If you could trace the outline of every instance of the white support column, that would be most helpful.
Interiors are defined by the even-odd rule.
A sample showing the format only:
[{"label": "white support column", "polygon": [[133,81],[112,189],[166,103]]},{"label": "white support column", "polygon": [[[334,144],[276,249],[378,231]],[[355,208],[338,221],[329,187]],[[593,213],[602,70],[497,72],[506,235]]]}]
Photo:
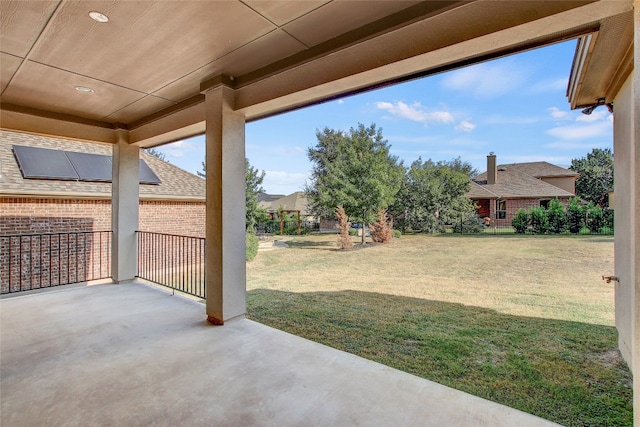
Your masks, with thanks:
[{"label": "white support column", "polygon": [[133,279],[137,273],[137,248],[136,231],[138,227],[139,207],[139,148],[129,144],[126,132],[120,132],[119,140],[113,147],[112,166],[112,227],[113,231],[111,269],[113,280],[117,283]]},{"label": "white support column", "polygon": [[233,112],[234,90],[222,84],[208,90],[205,94],[206,112],[206,287],[206,311],[209,322],[219,325],[230,319],[244,315],[246,311],[245,224],[245,119],[243,115]]}]

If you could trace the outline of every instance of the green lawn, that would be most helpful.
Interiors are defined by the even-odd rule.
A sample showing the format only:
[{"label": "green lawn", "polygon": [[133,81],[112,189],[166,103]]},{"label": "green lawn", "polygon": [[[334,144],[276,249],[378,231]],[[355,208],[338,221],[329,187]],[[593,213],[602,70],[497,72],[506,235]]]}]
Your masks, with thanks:
[{"label": "green lawn", "polygon": [[631,375],[617,349],[617,337],[613,322],[613,285],[604,283],[599,276],[613,272],[613,241],[611,237],[462,236],[404,236],[387,245],[374,245],[347,252],[335,251],[335,236],[311,236],[289,240],[289,248],[259,253],[256,259],[247,265],[248,317],[271,326],[551,420],[565,425],[632,426]]}]

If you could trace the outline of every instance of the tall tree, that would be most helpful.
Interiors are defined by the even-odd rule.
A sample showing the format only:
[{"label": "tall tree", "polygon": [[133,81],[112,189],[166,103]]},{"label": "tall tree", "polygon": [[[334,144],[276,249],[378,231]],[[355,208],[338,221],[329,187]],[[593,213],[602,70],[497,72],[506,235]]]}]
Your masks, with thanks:
[{"label": "tall tree", "polygon": [[[245,186],[246,208],[246,230],[250,232],[255,232],[255,228],[258,218],[262,217],[266,213],[258,204],[258,194],[264,191],[262,184],[265,176],[265,172],[253,167],[247,158],[245,158]],[[198,176],[206,179],[206,165],[204,161],[202,163],[202,171],[197,172]]]},{"label": "tall tree", "polygon": [[265,191],[262,186],[265,174],[265,171],[261,171],[251,165],[248,159],[245,158],[246,189],[245,193],[246,197],[246,227],[248,231],[255,232],[255,227],[259,216],[264,216],[264,209],[260,208],[258,204],[258,194]]},{"label": "tall tree", "polygon": [[382,130],[373,124],[369,128],[359,123],[356,128],[351,128],[348,133],[325,128],[322,132],[316,132],[318,141],[316,146],[308,149],[308,156],[313,165],[311,183],[306,185],[305,191],[315,214],[324,215],[328,212],[335,212],[336,207],[342,205],[346,214],[353,220],[362,225],[362,243],[365,243],[365,226],[375,219],[375,213],[380,209],[388,206],[393,202],[401,183],[404,169],[397,157],[389,154],[389,146],[383,137]]},{"label": "tall tree", "polygon": [[324,202],[321,192],[324,184],[328,179],[329,170],[330,166],[336,161],[338,148],[347,138],[343,131],[335,130],[326,127],[321,131],[316,129],[317,144],[313,147],[308,148],[307,153],[308,157],[312,164],[312,169],[310,174],[311,184],[305,182],[305,191],[309,205],[309,210],[319,217],[326,218],[331,218],[335,216],[336,206]]},{"label": "tall tree", "polygon": [[471,163],[462,160],[460,156],[450,161],[443,162],[442,164],[450,168],[452,171],[464,173],[466,175],[471,179],[475,178],[479,173],[479,171],[471,165]]},{"label": "tall tree", "polygon": [[472,168],[467,167],[461,168],[462,163],[458,158],[451,162],[434,162],[430,160],[424,161],[420,158],[411,164],[405,175],[402,187],[398,194],[396,202],[391,209],[394,216],[402,218],[401,225],[404,227],[426,232],[436,232],[445,224],[453,223],[466,215],[476,212],[473,203],[465,196],[470,187],[469,175]]},{"label": "tall tree", "polygon": [[581,198],[591,202],[602,207],[608,206],[608,192],[613,190],[614,176],[614,163],[612,150],[608,148],[602,149],[594,148],[586,157],[572,160],[570,169],[580,174],[576,182],[576,195]]}]

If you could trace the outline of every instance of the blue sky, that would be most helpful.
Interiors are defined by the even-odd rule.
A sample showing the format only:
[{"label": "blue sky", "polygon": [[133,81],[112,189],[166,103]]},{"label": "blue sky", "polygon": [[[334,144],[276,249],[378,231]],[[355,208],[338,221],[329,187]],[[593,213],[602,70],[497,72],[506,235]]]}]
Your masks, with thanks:
[{"label": "blue sky", "polygon": [[[289,194],[302,189],[311,167],[305,151],[316,143],[316,130],[326,128],[346,130],[360,123],[367,125],[374,123],[380,128],[391,147],[391,153],[398,156],[407,165],[417,159],[450,160],[459,156],[482,172],[486,169],[486,155],[494,151],[500,163],[544,161],[567,167],[573,158],[583,157],[594,148],[612,147],[612,117],[605,107],[599,107],[589,116],[570,110],[565,93],[576,41],[570,41],[508,57],[311,107],[246,124],[246,155],[253,166],[266,172],[263,186],[269,194]],[[204,154],[204,135],[160,147],[169,162],[194,173],[200,169]]]}]

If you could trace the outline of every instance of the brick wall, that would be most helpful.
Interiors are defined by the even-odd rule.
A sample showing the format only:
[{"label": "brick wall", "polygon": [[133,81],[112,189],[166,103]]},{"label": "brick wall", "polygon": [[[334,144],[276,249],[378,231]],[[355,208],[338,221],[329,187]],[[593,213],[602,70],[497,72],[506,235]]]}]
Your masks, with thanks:
[{"label": "brick wall", "polygon": [[111,230],[111,204],[109,200],[74,200],[2,197],[0,201],[0,235],[29,234],[81,231],[98,231]]},{"label": "brick wall", "polygon": [[[77,200],[2,197],[0,201],[0,235],[48,233],[80,231],[96,231],[111,230],[111,200]],[[205,202],[148,201],[140,201],[139,230],[200,237],[205,237]]]},{"label": "brick wall", "polygon": [[205,216],[206,207],[205,202],[185,202],[163,201],[142,201],[140,205],[139,220],[139,230],[197,237],[205,237]]},{"label": "brick wall", "polygon": [[[111,200],[76,200],[0,197],[0,293],[53,286],[109,276],[110,254],[109,247],[110,235],[74,234],[70,235],[7,237],[13,235],[34,235],[88,231],[111,231]],[[205,202],[140,201],[139,230],[198,237],[205,237]]]}]

